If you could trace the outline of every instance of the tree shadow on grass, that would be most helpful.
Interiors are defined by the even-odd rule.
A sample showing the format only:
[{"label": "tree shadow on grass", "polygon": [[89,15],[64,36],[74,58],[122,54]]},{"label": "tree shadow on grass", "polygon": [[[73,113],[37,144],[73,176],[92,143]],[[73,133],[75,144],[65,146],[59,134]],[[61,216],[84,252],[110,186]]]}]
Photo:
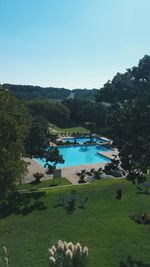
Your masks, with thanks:
[{"label": "tree shadow on grass", "polygon": [[25,216],[35,210],[41,211],[46,209],[46,206],[44,205],[43,198],[47,196],[46,195],[45,192],[33,192],[27,193],[29,192],[24,193],[14,192],[16,193],[9,194],[4,198],[0,198],[0,219],[7,217],[12,214]]},{"label": "tree shadow on grass", "polygon": [[143,195],[150,196],[150,192],[144,192],[146,191],[141,192],[137,191],[136,194],[137,194],[141,195],[139,194]]},{"label": "tree shadow on grass", "polygon": [[119,266],[120,267],[150,267],[150,263],[145,263],[141,261],[139,261],[133,260],[131,256],[128,256],[127,261],[126,262],[120,261]]}]

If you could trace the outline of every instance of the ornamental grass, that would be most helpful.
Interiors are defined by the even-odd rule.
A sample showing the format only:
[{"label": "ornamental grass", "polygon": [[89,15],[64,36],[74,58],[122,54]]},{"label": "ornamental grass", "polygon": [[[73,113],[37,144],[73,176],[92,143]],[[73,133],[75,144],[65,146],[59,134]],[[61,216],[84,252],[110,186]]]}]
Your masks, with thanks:
[{"label": "ornamental grass", "polygon": [[72,242],[68,242],[59,240],[55,246],[54,245],[48,250],[49,252],[49,266],[52,267],[87,267],[88,259],[88,247],[84,246],[83,248],[80,243],[74,244]]}]

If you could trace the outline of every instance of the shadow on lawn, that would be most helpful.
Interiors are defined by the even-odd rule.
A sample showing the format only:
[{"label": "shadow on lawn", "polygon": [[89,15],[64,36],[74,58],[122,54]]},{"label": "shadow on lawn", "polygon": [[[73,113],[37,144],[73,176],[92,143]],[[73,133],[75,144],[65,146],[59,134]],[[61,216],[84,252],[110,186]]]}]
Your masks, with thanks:
[{"label": "shadow on lawn", "polygon": [[131,256],[128,256],[127,261],[125,262],[120,261],[119,267],[150,267],[150,263],[143,263],[145,262],[133,260]]},{"label": "shadow on lawn", "polygon": [[41,211],[46,209],[46,206],[44,205],[43,198],[47,196],[46,195],[45,192],[41,192],[23,193],[16,192],[6,196],[5,198],[1,199],[0,200],[0,219],[3,218],[4,218],[12,214],[19,215],[23,215],[25,216],[32,212],[32,211],[37,210]]}]

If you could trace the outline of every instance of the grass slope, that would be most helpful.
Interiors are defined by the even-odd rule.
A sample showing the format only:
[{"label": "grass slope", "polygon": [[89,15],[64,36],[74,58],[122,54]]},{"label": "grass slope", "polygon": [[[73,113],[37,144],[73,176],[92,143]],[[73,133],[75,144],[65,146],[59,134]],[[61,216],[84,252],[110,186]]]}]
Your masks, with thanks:
[{"label": "grass slope", "polygon": [[[78,209],[72,214],[68,214],[64,208],[61,207],[53,208],[60,194],[66,195],[70,192],[70,188],[55,188],[48,191],[45,195],[37,192],[20,196],[11,202],[8,207],[4,207],[4,202],[0,205],[0,246],[7,246],[9,252],[11,267],[48,267],[48,249],[50,245],[60,239],[75,242],[80,242],[87,245],[89,249],[90,260],[89,267],[121,267],[120,261],[125,263],[129,254],[135,260],[150,264],[150,255],[149,251],[150,245],[150,225],[139,225],[130,220],[128,216],[135,211],[141,210],[142,211],[149,210],[150,195],[141,194],[137,194],[135,186],[128,182],[122,180],[118,181],[114,180],[102,180],[88,185],[72,187],[76,189],[79,195],[84,196],[88,196],[89,200],[85,210]],[[115,193],[117,188],[122,188],[123,194],[122,200],[116,200]]]},{"label": "grass slope", "polygon": [[51,134],[54,134],[68,133],[72,134],[73,133],[77,133],[84,134],[89,133],[89,130],[85,128],[80,126],[74,127],[61,128],[54,125],[53,126],[52,128],[50,125],[49,130]]},{"label": "grass slope", "polygon": [[41,188],[45,188],[51,186],[56,186],[67,185],[72,184],[65,178],[60,178],[62,179],[58,179],[52,180],[53,179],[48,180],[44,180],[39,183],[35,184],[31,183],[22,184],[17,186],[17,189],[20,190],[36,190]]}]

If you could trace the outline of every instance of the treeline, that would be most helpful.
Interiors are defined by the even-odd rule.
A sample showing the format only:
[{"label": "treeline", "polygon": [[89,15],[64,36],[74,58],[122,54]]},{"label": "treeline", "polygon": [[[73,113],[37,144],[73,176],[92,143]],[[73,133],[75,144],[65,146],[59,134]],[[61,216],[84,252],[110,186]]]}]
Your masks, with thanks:
[{"label": "treeline", "polygon": [[94,122],[97,129],[104,127],[106,119],[108,113],[108,109],[104,107],[101,103],[90,102],[85,100],[73,99],[68,99],[59,103],[50,103],[49,101],[45,100],[39,100],[27,101],[25,102],[33,120],[39,121],[41,124],[52,123],[63,128],[68,126],[75,125],[79,126],[80,125],[84,126],[86,122]]},{"label": "treeline", "polygon": [[37,99],[57,100],[62,100],[67,99],[72,92],[74,96],[74,98],[91,100],[95,100],[95,96],[98,90],[96,89],[88,90],[90,89],[77,89],[71,90],[63,88],[45,87],[36,86],[26,85],[19,85],[7,84],[3,84],[2,86],[3,88],[8,90],[16,97],[28,100]]}]

